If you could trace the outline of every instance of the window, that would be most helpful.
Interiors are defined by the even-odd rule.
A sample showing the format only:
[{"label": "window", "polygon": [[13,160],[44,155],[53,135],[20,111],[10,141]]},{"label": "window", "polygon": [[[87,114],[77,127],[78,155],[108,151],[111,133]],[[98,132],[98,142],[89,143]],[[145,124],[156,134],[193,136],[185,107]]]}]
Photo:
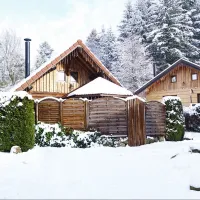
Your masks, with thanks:
[{"label": "window", "polygon": [[78,83],[78,72],[71,72],[70,75],[71,75],[70,79],[70,83]]},{"label": "window", "polygon": [[197,74],[195,73],[193,73],[192,76],[192,80],[197,80],[198,78]]},{"label": "window", "polygon": [[57,71],[57,81],[65,81],[65,75],[64,71]]},{"label": "window", "polygon": [[176,75],[172,75],[174,76],[171,76],[171,82],[173,83],[177,82],[177,79]]}]

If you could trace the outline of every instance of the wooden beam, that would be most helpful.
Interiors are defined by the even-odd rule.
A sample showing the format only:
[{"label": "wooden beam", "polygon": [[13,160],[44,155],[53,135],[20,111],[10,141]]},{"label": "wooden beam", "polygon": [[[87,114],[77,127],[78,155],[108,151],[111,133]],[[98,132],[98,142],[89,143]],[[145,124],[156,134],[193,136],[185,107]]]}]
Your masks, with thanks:
[{"label": "wooden beam", "polygon": [[[77,58],[78,61],[82,63],[80,64],[82,64],[91,72],[96,74],[97,72],[98,71],[94,69],[91,65],[91,64],[84,60],[80,54],[79,55]],[[92,67],[89,67],[90,66]]]},{"label": "wooden beam", "polygon": [[96,63],[95,64],[93,60],[91,60],[91,59],[86,53],[82,52],[83,53],[79,52],[79,56],[83,58],[85,61],[86,59],[86,62],[90,64],[91,67],[95,69],[96,72],[98,68],[100,68]]}]

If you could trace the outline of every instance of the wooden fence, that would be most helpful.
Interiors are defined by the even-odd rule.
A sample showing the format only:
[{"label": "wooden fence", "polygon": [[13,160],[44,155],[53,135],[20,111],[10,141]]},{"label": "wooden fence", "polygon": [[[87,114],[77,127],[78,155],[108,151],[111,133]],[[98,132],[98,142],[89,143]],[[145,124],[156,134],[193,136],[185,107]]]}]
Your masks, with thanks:
[{"label": "wooden fence", "polygon": [[160,102],[156,101],[148,101],[146,105],[146,135],[149,136],[165,136],[166,130],[166,116],[165,105]]},{"label": "wooden fence", "polygon": [[100,131],[104,134],[121,135],[127,135],[128,126],[127,115],[127,110],[126,101],[119,99],[108,97],[104,98],[99,98],[89,102],[89,107],[88,105],[89,110],[88,127],[91,128],[95,128]]},{"label": "wooden fence", "polygon": [[58,99],[51,97],[53,98],[46,98],[36,101],[36,120],[41,121],[47,123],[55,123],[60,122],[62,125],[74,128],[74,129],[85,130],[83,129],[93,128],[99,131],[103,134],[111,135],[116,136],[128,136],[130,146],[136,146],[140,145],[145,144],[145,103],[137,98],[127,100],[110,97],[99,98],[92,101],[83,101],[79,99]]}]

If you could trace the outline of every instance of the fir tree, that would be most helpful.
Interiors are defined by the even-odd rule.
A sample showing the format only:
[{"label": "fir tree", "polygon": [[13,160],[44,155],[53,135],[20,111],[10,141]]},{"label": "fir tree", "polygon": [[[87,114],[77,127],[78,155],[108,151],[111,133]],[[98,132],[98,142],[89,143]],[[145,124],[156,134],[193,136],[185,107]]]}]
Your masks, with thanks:
[{"label": "fir tree", "polygon": [[102,31],[100,41],[100,53],[101,51],[100,59],[105,66],[111,71],[112,71],[116,70],[114,69],[117,64],[119,61],[119,54],[116,41],[116,38],[110,27],[106,32]]},{"label": "fir tree", "polygon": [[98,34],[96,29],[93,29],[89,35],[86,40],[86,44],[95,55],[97,57],[100,59],[101,55],[100,57],[100,36]]},{"label": "fir tree", "polygon": [[[198,1],[194,0],[193,9],[191,11],[191,17],[193,29],[193,34],[192,41],[193,45],[199,49],[200,49],[200,1]],[[193,57],[194,57],[193,61],[200,64],[200,56],[198,51]]]},{"label": "fir tree", "polygon": [[156,19],[164,19],[154,23],[158,26],[152,31],[148,33],[145,41],[147,45],[147,49],[149,53],[150,57],[152,57],[154,61],[159,69],[159,73],[161,71],[179,59],[179,58],[184,57],[189,59],[195,62],[199,56],[199,49],[194,45],[193,40],[193,32],[194,30],[192,25],[192,21],[190,15],[192,7],[192,1],[179,0],[175,1],[171,0],[162,0],[160,7],[160,16]]},{"label": "fir tree", "polygon": [[48,61],[51,57],[54,50],[53,50],[49,44],[46,41],[44,42],[39,45],[38,54],[36,59],[35,68],[39,68],[42,64]]},{"label": "fir tree", "polygon": [[125,9],[123,15],[123,19],[121,21],[120,25],[118,27],[120,33],[118,39],[120,41],[124,41],[124,39],[128,38],[130,35],[132,31],[131,28],[132,30],[132,19],[134,15],[133,12],[134,11],[133,8],[131,1],[128,1],[126,5],[125,4]]},{"label": "fir tree", "polygon": [[151,78],[152,78],[152,72],[153,74],[152,66],[151,62],[148,59],[145,54],[145,49],[144,47],[139,40],[139,36],[133,36],[128,38],[124,39],[123,43],[120,44],[121,60],[121,65],[119,66],[117,72],[116,70],[113,72],[117,73],[116,75],[124,87],[128,88],[130,91],[135,92],[133,91],[140,87]]}]

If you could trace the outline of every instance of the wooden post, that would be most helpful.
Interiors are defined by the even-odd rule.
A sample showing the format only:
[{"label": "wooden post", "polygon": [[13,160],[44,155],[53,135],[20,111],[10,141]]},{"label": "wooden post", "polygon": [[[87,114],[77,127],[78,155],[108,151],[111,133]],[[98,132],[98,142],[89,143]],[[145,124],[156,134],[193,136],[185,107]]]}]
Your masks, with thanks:
[{"label": "wooden post", "polygon": [[88,129],[89,113],[89,102],[87,101],[85,101],[85,106],[84,104],[85,108],[85,115],[84,119],[85,117],[84,122],[84,128],[87,129]]},{"label": "wooden post", "polygon": [[61,99],[60,101],[60,113],[59,111],[60,117],[60,122],[63,126],[64,125],[63,122],[63,103]]},{"label": "wooden post", "polygon": [[130,135],[131,131],[131,126],[130,113],[130,109],[129,111],[130,105],[130,100],[129,100],[126,102],[127,106],[127,114],[128,128],[128,145],[131,146],[131,133]]},{"label": "wooden post", "polygon": [[146,103],[144,102],[142,102],[142,107],[143,111],[142,109],[143,117],[143,144],[147,143],[146,142],[146,119],[145,115],[146,109]]}]

